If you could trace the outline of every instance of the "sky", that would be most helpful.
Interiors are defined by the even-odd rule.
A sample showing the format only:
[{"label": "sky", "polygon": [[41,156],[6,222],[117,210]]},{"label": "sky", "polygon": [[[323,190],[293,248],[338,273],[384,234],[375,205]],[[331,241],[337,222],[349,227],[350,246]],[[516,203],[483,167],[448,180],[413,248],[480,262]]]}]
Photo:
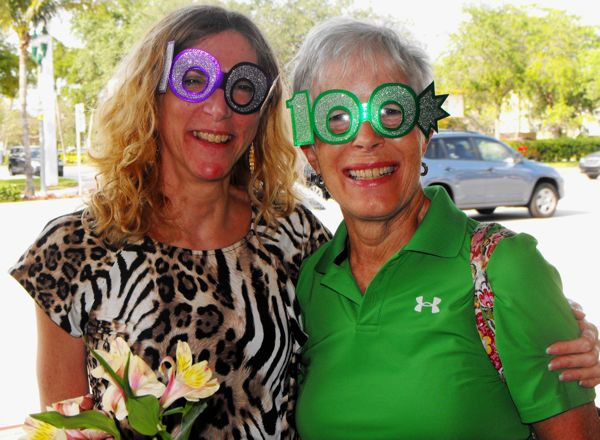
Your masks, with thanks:
[{"label": "sky", "polygon": [[[535,5],[534,1],[517,0],[424,0],[355,0],[355,4],[360,7],[370,7],[378,14],[384,16],[388,14],[401,21],[410,31],[417,40],[423,44],[433,62],[443,53],[447,44],[449,35],[457,30],[460,24],[466,17],[463,13],[464,6],[481,6],[498,7],[504,4],[511,4],[517,6]],[[536,3],[543,7],[563,10],[570,14],[580,16],[582,24],[591,25],[600,25],[600,2],[596,0],[540,0]]]}]

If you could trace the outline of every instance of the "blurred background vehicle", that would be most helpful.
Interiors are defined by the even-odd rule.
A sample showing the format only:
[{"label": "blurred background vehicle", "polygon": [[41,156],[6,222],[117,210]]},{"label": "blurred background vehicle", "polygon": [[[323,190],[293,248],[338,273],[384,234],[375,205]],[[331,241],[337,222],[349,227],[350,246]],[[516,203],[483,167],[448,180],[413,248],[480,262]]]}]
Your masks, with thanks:
[{"label": "blurred background vehicle", "polygon": [[586,174],[590,179],[597,179],[600,174],[600,151],[589,154],[581,158],[579,162],[579,167],[581,172]]},{"label": "blurred background vehicle", "polygon": [[309,189],[322,198],[326,200],[330,198],[331,196],[326,187],[320,175],[316,173],[314,169],[309,165],[311,164],[306,164],[304,170],[304,176],[306,180],[306,184]]},{"label": "blurred background vehicle", "polygon": [[[23,147],[12,147],[9,151],[9,158],[8,167],[10,175],[25,174],[25,155]],[[31,164],[35,175],[40,176],[41,160],[41,151],[40,147],[31,147]],[[62,177],[64,174],[64,164],[61,158],[57,156],[58,168],[58,175]]]},{"label": "blurred background vehicle", "polygon": [[476,209],[479,213],[490,215],[498,206],[520,206],[527,207],[532,217],[550,217],[555,213],[559,199],[564,195],[563,179],[555,169],[547,165],[526,159],[521,154],[499,140],[476,132],[460,131],[441,131],[432,137],[425,155],[424,161],[429,167],[429,173],[421,178],[423,187],[434,185],[443,186],[457,206],[462,209]]}]

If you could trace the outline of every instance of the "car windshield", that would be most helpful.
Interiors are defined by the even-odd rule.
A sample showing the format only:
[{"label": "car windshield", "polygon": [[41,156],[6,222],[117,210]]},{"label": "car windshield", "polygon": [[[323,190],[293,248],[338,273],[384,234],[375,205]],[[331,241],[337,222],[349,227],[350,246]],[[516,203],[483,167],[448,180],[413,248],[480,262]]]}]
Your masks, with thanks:
[{"label": "car windshield", "polygon": [[31,152],[31,157],[34,158],[40,158],[41,152],[41,150],[39,149],[32,149]]}]

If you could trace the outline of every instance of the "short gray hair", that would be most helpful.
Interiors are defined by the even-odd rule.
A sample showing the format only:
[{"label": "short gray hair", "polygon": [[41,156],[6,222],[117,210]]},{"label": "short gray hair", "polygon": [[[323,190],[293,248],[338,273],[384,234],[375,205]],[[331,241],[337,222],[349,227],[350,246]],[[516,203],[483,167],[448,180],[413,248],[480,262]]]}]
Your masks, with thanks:
[{"label": "short gray hair", "polygon": [[427,56],[422,47],[402,36],[392,28],[384,25],[380,25],[345,17],[337,17],[325,21],[313,28],[308,34],[292,63],[292,83],[294,91],[313,88],[318,82],[327,64],[333,61],[344,68],[351,67],[346,65],[353,55],[357,55],[365,61],[374,64],[376,56],[382,53],[389,55],[389,62],[404,73],[410,85],[417,94],[423,91],[432,80],[432,70]]}]

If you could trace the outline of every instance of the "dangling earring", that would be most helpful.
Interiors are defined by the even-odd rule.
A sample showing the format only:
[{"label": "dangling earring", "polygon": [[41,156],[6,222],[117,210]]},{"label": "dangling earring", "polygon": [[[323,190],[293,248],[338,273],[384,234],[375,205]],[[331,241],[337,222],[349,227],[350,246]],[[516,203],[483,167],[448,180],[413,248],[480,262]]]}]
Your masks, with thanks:
[{"label": "dangling earring", "polygon": [[249,146],[248,163],[251,176],[253,173],[254,175],[255,167],[255,156],[254,145],[253,141],[250,147]]},{"label": "dangling earring", "polygon": [[428,171],[428,167],[426,163],[422,162],[421,165],[422,169],[420,173],[421,176],[423,176],[427,175]]}]

